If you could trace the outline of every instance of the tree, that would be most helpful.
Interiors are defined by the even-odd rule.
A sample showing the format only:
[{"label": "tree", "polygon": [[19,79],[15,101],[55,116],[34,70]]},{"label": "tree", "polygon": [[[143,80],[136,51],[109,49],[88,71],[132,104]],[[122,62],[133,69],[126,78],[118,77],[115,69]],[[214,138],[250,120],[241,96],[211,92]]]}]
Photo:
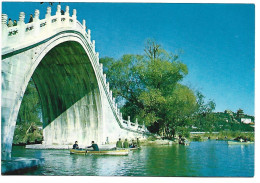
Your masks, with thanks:
[{"label": "tree", "polygon": [[104,72],[106,73],[109,84],[113,92],[113,96],[115,97],[117,102],[119,103],[119,107],[122,107],[121,111],[122,111],[126,119],[128,115],[134,118],[137,114],[139,109],[143,107],[138,98],[141,92],[144,88],[144,86],[140,79],[141,70],[142,65],[141,60],[142,62],[142,56],[137,55],[133,55],[127,54],[129,55],[124,55],[121,59],[117,60],[110,58],[106,57],[99,60],[104,66]]},{"label": "tree", "polygon": [[32,79],[29,82],[25,92],[23,98],[18,115],[17,122],[17,124],[23,123],[40,122],[41,110],[41,104],[40,102],[38,93]]},{"label": "tree", "polygon": [[202,131],[206,131],[211,132],[214,128],[215,117],[213,113],[212,113],[215,108],[216,105],[214,101],[212,100],[211,100],[206,103],[205,102],[205,97],[201,92],[197,92],[197,108],[195,118],[195,125]]},{"label": "tree", "polygon": [[140,118],[151,131],[167,137],[173,137],[178,126],[186,127],[190,125],[191,121],[192,113],[194,113],[196,106],[196,97],[193,91],[179,82],[188,74],[187,66],[178,60],[178,55],[165,51],[160,45],[149,39],[144,49],[145,55],[124,55],[121,59],[117,60],[109,58],[100,59],[100,62],[104,64],[104,68],[109,82],[117,101],[119,103],[125,118],[128,114],[131,118]]},{"label": "tree", "polygon": [[41,129],[40,131],[37,126],[43,124],[40,122],[41,112],[41,106],[38,93],[32,79],[29,82],[25,92],[24,95],[20,108],[17,119],[16,127],[15,129],[13,143],[16,144],[25,144],[29,143],[40,142],[43,138]]}]

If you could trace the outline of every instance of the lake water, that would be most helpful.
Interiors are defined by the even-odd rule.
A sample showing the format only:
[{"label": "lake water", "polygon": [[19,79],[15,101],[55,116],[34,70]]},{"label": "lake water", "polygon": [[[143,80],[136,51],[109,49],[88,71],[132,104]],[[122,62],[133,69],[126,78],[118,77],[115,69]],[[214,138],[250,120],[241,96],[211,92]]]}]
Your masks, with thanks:
[{"label": "lake water", "polygon": [[128,156],[117,156],[77,155],[70,155],[68,150],[38,150],[26,149],[22,147],[13,147],[13,157],[41,157],[45,159],[44,165],[34,170],[30,170],[22,173],[26,175],[80,175],[103,176],[182,176],[217,177],[221,176],[230,177],[250,177],[254,176],[254,144],[246,145],[228,145],[226,141],[209,140],[204,142],[191,142],[189,146],[178,145],[150,146],[143,146],[141,151],[131,151]]}]

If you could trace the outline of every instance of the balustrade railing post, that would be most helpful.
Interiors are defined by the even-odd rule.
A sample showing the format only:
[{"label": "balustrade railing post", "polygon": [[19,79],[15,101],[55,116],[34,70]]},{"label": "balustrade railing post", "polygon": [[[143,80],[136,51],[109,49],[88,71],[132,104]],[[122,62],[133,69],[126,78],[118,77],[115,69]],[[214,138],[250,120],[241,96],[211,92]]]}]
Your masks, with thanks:
[{"label": "balustrade railing post", "polygon": [[95,40],[93,40],[92,43],[93,49],[94,54],[95,52]]},{"label": "balustrade railing post", "polygon": [[107,82],[107,89],[109,92],[109,82]]},{"label": "balustrade railing post", "polygon": [[40,12],[37,8],[35,11],[35,14],[33,19],[34,33],[32,33],[36,36],[40,35],[39,34],[40,25],[39,20],[39,16]]},{"label": "balustrade railing post", "polygon": [[89,28],[87,32],[89,33],[87,33],[88,37],[88,40],[90,43],[91,39],[91,30]]},{"label": "balustrade railing post", "polygon": [[119,112],[121,120],[123,120],[122,114],[119,109]]},{"label": "balustrade railing post", "polygon": [[77,17],[76,14],[77,13],[76,9],[73,9],[73,13],[72,18],[73,22],[73,26],[76,26]]},{"label": "balustrade railing post", "polygon": [[83,34],[85,32],[86,28],[86,22],[83,18],[82,24],[83,28]]},{"label": "balustrade railing post", "polygon": [[144,131],[145,129],[145,125],[143,121],[142,128]]},{"label": "balustrade railing post", "polygon": [[100,63],[100,70],[102,74],[103,72],[103,65],[104,64]]},{"label": "balustrade railing post", "polygon": [[138,119],[136,117],[135,128],[138,129]]},{"label": "balustrade railing post", "polygon": [[39,16],[40,12],[37,8],[35,11],[34,19],[33,17],[33,22],[35,22],[39,21]]},{"label": "balustrade railing post", "polygon": [[115,109],[115,107],[116,102],[115,104],[115,98],[113,96],[112,101],[113,106]]},{"label": "balustrade railing post", "polygon": [[112,90],[110,90],[110,99],[112,100],[113,97]]},{"label": "balustrade railing post", "polygon": [[26,32],[25,27],[25,21],[24,23],[25,18],[25,14],[24,12],[20,12],[19,17],[19,21],[17,22],[19,38],[18,38],[20,41],[24,39],[25,39],[25,30]]},{"label": "balustrade railing post", "polygon": [[69,6],[66,6],[65,17],[65,23],[68,27],[69,23],[69,18],[70,20],[69,13]]},{"label": "balustrade railing post", "polygon": [[103,78],[105,84],[106,82],[106,74],[103,74]]},{"label": "balustrade railing post", "polygon": [[45,16],[46,22],[46,26],[47,30],[50,30],[51,28],[51,7],[47,7],[47,11]]},{"label": "balustrade railing post", "polygon": [[8,37],[8,30],[7,21],[8,17],[7,14],[2,14],[2,45],[4,45],[5,44]]},{"label": "balustrade railing post", "polygon": [[128,116],[128,120],[127,123],[128,127],[131,127],[130,116]]},{"label": "balustrade railing post", "polygon": [[57,5],[56,17],[57,19],[57,26],[60,26],[61,22],[61,5]]},{"label": "balustrade railing post", "polygon": [[96,52],[97,62],[98,65],[99,63],[99,52]]},{"label": "balustrade railing post", "polygon": [[47,19],[51,17],[51,7],[47,7],[47,12],[46,10],[45,18]]}]

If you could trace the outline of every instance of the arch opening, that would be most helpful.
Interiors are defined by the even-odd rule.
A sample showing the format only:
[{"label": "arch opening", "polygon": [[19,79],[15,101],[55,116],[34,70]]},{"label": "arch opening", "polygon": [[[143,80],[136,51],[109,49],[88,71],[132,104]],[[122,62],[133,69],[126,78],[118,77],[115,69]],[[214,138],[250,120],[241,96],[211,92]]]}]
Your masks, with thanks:
[{"label": "arch opening", "polygon": [[88,143],[92,140],[98,140],[100,125],[101,104],[100,93],[98,86],[97,79],[90,61],[83,47],[78,42],[72,41],[67,41],[57,45],[48,52],[43,58],[33,73],[32,77],[39,95],[42,107],[43,132],[44,142],[46,144],[52,145],[63,144],[72,144],[76,139],[82,144]]}]

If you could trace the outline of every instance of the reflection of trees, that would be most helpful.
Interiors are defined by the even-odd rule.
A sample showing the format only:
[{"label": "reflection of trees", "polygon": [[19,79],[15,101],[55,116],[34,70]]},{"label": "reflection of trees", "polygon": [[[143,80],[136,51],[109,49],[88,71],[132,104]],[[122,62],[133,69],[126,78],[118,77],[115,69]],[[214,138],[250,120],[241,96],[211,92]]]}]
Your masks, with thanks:
[{"label": "reflection of trees", "polygon": [[68,160],[69,161],[64,162],[64,170],[65,170],[69,171],[71,175],[91,175],[96,176],[94,175],[99,175],[98,172],[99,167],[98,166],[97,159],[98,157],[90,155],[69,155]]},{"label": "reflection of trees", "polygon": [[148,174],[148,176],[190,176],[189,163],[190,163],[187,158],[187,152],[188,146],[178,145],[175,145],[171,146],[163,146],[149,147],[149,149],[146,154],[147,158],[147,159],[145,167],[146,171]]}]

